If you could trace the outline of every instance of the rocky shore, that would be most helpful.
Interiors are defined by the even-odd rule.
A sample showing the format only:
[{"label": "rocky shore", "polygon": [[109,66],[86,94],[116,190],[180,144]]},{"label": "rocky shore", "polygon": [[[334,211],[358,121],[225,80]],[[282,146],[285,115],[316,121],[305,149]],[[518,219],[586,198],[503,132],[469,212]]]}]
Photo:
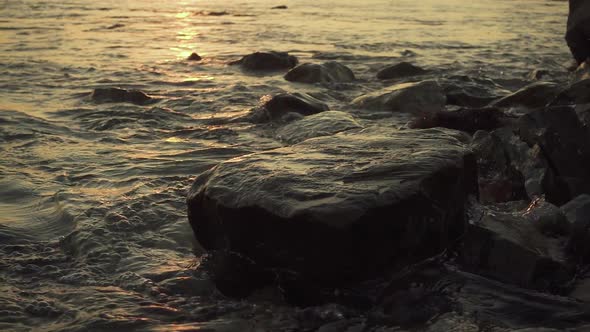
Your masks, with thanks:
[{"label": "rocky shore", "polygon": [[[457,87],[441,84],[435,79],[420,80],[426,70],[405,62],[379,70],[376,80],[406,80],[358,97],[342,110],[333,110],[312,96],[301,93],[276,95],[234,122],[272,123],[284,147],[230,159],[199,175],[187,195],[188,215],[197,241],[209,252],[202,268],[212,272],[217,288],[226,296],[254,301],[263,293],[275,294],[263,300],[322,311],[333,305],[350,314],[303,328],[310,331],[398,331],[417,328],[433,331],[453,330],[453,322],[471,322],[473,328],[460,331],[480,331],[487,322],[512,328],[545,328],[549,331],[582,328],[590,319],[586,304],[587,264],[590,260],[590,131],[588,124],[590,85],[587,69],[581,67],[569,85],[538,81],[513,93],[495,98],[467,93],[456,94]],[[258,52],[233,63],[252,71],[288,70],[285,80],[310,84],[334,84],[356,80],[352,71],[339,63],[301,64],[291,54]],[[358,122],[354,111],[358,111],[406,113],[412,121],[400,128],[384,125],[382,120]],[[513,322],[503,322],[507,310],[518,310]]]}]

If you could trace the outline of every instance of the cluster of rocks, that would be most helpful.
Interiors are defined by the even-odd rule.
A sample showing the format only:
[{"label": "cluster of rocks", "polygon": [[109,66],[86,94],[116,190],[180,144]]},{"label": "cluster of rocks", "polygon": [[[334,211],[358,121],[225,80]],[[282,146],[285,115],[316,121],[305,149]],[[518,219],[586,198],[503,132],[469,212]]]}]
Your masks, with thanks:
[{"label": "cluster of rocks", "polygon": [[[383,276],[445,251],[454,251],[457,264],[463,269],[503,282],[541,291],[564,294],[570,290],[578,264],[590,261],[590,171],[590,132],[587,125],[587,108],[574,107],[590,102],[590,80],[585,79],[564,88],[550,82],[536,82],[507,96],[476,100],[481,107],[461,107],[453,111],[446,106],[469,94],[442,86],[435,80],[402,83],[358,97],[351,102],[350,108],[411,114],[415,119],[404,130],[361,124],[349,113],[329,110],[327,105],[307,93],[283,94],[264,98],[261,105],[236,121],[266,122],[282,120],[276,136],[288,146],[226,161],[198,176],[188,194],[188,216],[197,239],[204,248],[225,258],[217,266],[225,292],[246,297],[257,287],[277,283],[294,304],[326,301],[323,290],[341,288],[355,282]],[[352,82],[356,79],[351,70],[335,62],[299,65],[296,58],[286,53],[253,53],[233,63],[249,70],[288,70],[285,78],[291,82],[314,83]],[[380,70],[376,79],[385,80],[424,75],[427,71],[409,64],[400,64]]]}]

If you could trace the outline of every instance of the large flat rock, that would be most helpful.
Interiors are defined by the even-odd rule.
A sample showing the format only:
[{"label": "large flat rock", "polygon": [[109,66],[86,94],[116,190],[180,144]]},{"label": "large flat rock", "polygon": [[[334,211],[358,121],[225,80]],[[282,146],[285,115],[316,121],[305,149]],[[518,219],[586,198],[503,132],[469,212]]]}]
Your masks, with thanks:
[{"label": "large flat rock", "polygon": [[467,195],[477,188],[475,160],[463,143],[463,134],[452,130],[438,129],[377,132],[370,128],[357,132],[343,132],[335,135],[310,139],[295,145],[231,159],[198,176],[188,194],[188,216],[197,240],[207,250],[231,250],[248,257],[266,268],[279,268],[294,271],[320,282],[338,283],[373,275],[384,270],[402,266],[438,253],[462,233],[464,224],[464,207]]}]

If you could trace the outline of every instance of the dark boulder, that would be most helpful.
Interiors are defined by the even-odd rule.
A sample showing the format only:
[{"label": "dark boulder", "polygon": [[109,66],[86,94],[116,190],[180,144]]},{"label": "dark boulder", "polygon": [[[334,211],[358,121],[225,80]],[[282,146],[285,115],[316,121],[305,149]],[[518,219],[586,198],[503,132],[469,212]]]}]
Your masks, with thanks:
[{"label": "dark boulder", "polygon": [[187,59],[189,61],[201,61],[202,59],[202,57],[198,55],[199,54],[193,52]]},{"label": "dark boulder", "polygon": [[144,105],[155,101],[154,99],[143,92],[138,90],[129,90],[118,88],[98,88],[93,91],[91,95],[91,99],[96,102],[102,103],[111,102],[127,102],[139,105]]},{"label": "dark boulder", "polygon": [[[484,210],[480,218],[471,221],[467,228],[462,247],[460,257],[462,265],[475,272],[498,280],[541,291],[559,292],[561,288],[572,279],[574,270],[566,261],[561,249],[559,240],[544,236],[525,215],[536,207],[525,207],[525,210],[513,213],[488,210]],[[506,210],[506,207],[502,207],[498,210]]]},{"label": "dark boulder", "polygon": [[440,111],[424,115],[414,120],[410,124],[410,128],[426,128],[441,127],[464,131],[472,134],[479,130],[485,130],[490,131],[504,126],[509,122],[509,118],[499,109],[495,108],[491,108],[471,109],[466,108],[453,111]]},{"label": "dark boulder", "polygon": [[534,108],[543,107],[549,104],[559,93],[560,89],[558,84],[547,82],[535,82],[517,91],[494,102],[490,105],[497,107],[513,107]]},{"label": "dark boulder", "polygon": [[245,69],[255,71],[274,71],[294,68],[298,63],[298,59],[294,56],[290,55],[285,52],[276,52],[272,51],[270,52],[258,52],[251,54],[245,56],[239,60],[228,63],[231,65],[239,65]]},{"label": "dark boulder", "polygon": [[587,127],[582,124],[573,108],[565,106],[560,107],[549,107],[531,112],[521,117],[518,121],[518,133],[522,141],[526,142],[531,147],[538,146],[540,157],[545,159],[547,164],[547,172],[542,180],[543,191],[546,196],[547,200],[557,205],[562,205],[577,196],[584,193],[590,193],[590,155],[590,132]]},{"label": "dark boulder", "polygon": [[354,108],[380,111],[403,112],[418,114],[425,114],[443,110],[446,102],[446,97],[440,85],[435,81],[421,81],[423,82],[398,84],[391,87],[361,96],[351,101]]},{"label": "dark boulder", "polygon": [[333,286],[372,276],[393,268],[398,268],[442,251],[463,233],[466,196],[476,191],[475,161],[461,141],[462,133],[441,129],[378,132],[372,131],[350,132],[310,139],[295,145],[240,157],[222,163],[197,177],[187,197],[189,220],[198,241],[206,250],[229,250],[237,252],[266,268],[292,271],[316,282]]},{"label": "dark boulder", "polygon": [[326,83],[349,82],[354,81],[355,79],[354,73],[347,67],[335,61],[332,61],[321,64],[314,64],[308,63],[300,65],[292,69],[285,75],[285,79],[288,81],[304,83]]},{"label": "dark boulder", "polygon": [[389,66],[380,70],[377,74],[377,78],[382,80],[402,78],[414,76],[421,75],[427,72],[427,71],[410,63],[406,62],[402,62],[395,65]]}]

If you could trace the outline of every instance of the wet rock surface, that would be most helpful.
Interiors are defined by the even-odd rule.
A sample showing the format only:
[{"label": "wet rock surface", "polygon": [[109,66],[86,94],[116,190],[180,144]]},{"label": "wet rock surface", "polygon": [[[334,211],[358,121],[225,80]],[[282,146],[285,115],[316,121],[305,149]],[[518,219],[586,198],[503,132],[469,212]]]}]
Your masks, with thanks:
[{"label": "wet rock surface", "polygon": [[278,130],[275,135],[280,140],[287,143],[292,144],[300,142],[310,138],[325,136],[329,136],[343,131],[362,128],[362,126],[350,115],[346,113],[337,111],[328,111],[309,116],[305,118],[288,124]]},{"label": "wet rock surface", "polygon": [[559,223],[549,226],[550,221],[542,219],[556,218],[547,214],[548,207],[540,203],[536,203],[510,213],[504,212],[506,208],[484,210],[480,218],[470,221],[467,230],[461,251],[461,260],[462,264],[478,273],[506,282],[543,291],[559,292],[559,287],[564,285],[573,278],[573,267],[568,265],[558,240],[545,236],[548,229],[559,229],[554,234],[568,235],[568,226]]},{"label": "wet rock surface", "polygon": [[475,162],[461,141],[460,133],[439,129],[373,133],[366,129],[358,133],[345,133],[307,140],[294,146],[246,156],[223,163],[198,177],[188,196],[189,218],[198,241],[208,250],[230,250],[238,252],[267,268],[292,270],[320,284],[339,284],[373,275],[395,266],[401,266],[444,250],[463,231],[465,199],[475,190]]},{"label": "wet rock surface", "polygon": [[423,81],[416,83],[406,83],[395,85],[391,87],[358,97],[352,101],[353,108],[381,111],[402,112],[418,114],[425,114],[440,111],[444,108],[446,101],[446,97],[442,88],[436,81]]},{"label": "wet rock surface", "polygon": [[479,130],[483,130],[490,131],[507,125],[511,119],[502,112],[502,111],[496,108],[483,108],[479,109],[461,109],[454,111],[441,111],[428,114],[414,120],[410,124],[410,128],[428,128],[441,127],[463,131],[472,134]]},{"label": "wet rock surface", "polygon": [[272,121],[288,121],[290,117],[295,118],[317,114],[322,112],[329,111],[329,106],[308,94],[302,93],[282,93],[272,96],[265,96],[261,98],[261,105],[252,109],[246,116],[234,120],[237,121],[249,121],[257,123]]},{"label": "wet rock surface", "polygon": [[124,102],[131,103],[139,105],[143,105],[151,103],[155,101],[154,99],[143,92],[138,90],[129,90],[118,88],[97,88],[91,93],[90,98],[94,101],[99,103],[118,102]]},{"label": "wet rock surface", "polygon": [[548,201],[558,205],[562,205],[577,196],[584,193],[590,193],[590,174],[588,170],[590,166],[590,147],[587,143],[590,139],[590,133],[587,127],[582,124],[574,110],[569,107],[550,107],[531,112],[521,117],[517,124],[520,138],[530,146],[538,146],[540,152],[539,156],[545,159],[548,165],[547,171],[541,184]]},{"label": "wet rock surface", "polygon": [[305,83],[327,83],[350,82],[354,81],[355,79],[354,73],[347,67],[335,61],[331,61],[321,64],[314,64],[308,63],[302,64],[290,70],[285,76],[286,81]]},{"label": "wet rock surface", "polygon": [[239,65],[246,70],[257,71],[274,71],[291,69],[298,64],[298,59],[294,56],[290,55],[285,52],[278,52],[273,51],[269,52],[256,52],[245,56],[239,60],[228,63],[231,65]]},{"label": "wet rock surface", "polygon": [[377,74],[377,78],[381,80],[402,78],[420,75],[426,73],[427,71],[419,67],[407,62],[402,62],[395,65],[389,66],[380,70]]},{"label": "wet rock surface", "polygon": [[551,82],[536,82],[525,87],[492,103],[492,106],[499,107],[518,107],[533,108],[546,106],[553,101],[560,91],[559,85]]}]

